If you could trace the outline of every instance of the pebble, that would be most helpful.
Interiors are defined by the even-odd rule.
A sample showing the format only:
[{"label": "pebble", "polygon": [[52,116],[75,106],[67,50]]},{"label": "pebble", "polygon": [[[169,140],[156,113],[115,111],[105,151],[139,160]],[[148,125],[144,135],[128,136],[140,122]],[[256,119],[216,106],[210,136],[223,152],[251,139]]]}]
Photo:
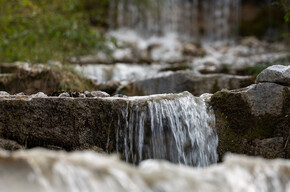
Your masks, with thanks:
[{"label": "pebble", "polygon": [[102,91],[92,91],[91,93],[92,97],[109,97],[111,96],[107,93]]},{"label": "pebble", "polygon": [[26,95],[22,92],[15,94],[17,96],[24,96]]},{"label": "pebble", "polygon": [[0,91],[0,97],[6,97],[10,96],[10,94],[4,91]]},{"label": "pebble", "polygon": [[80,93],[79,96],[81,98],[86,98],[86,95],[84,93]]},{"label": "pebble", "polygon": [[63,93],[61,93],[58,97],[64,98],[65,97],[70,97],[69,93],[65,92]]},{"label": "pebble", "polygon": [[42,92],[39,92],[30,96],[33,98],[47,98],[48,96]]},{"label": "pebble", "polygon": [[120,94],[117,94],[112,97],[115,97],[126,98],[128,96]]}]

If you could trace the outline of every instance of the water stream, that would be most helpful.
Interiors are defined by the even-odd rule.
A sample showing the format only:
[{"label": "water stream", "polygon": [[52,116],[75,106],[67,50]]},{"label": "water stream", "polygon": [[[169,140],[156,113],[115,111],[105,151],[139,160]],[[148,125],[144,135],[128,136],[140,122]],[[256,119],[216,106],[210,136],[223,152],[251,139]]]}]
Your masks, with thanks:
[{"label": "water stream", "polygon": [[119,160],[115,157],[110,157],[90,152],[78,152],[70,153],[36,149],[28,151],[20,151],[10,154],[7,152],[0,152],[0,181],[1,191],[10,192],[26,191],[33,192],[141,192],[228,192],[290,192],[290,162],[286,160],[266,160],[257,158],[241,156],[228,156],[224,163],[212,166],[202,169],[198,169],[180,165],[176,165],[166,162],[154,160],[145,161],[139,167],[134,167]]},{"label": "water stream", "polygon": [[215,124],[215,117],[213,112],[206,104],[202,98],[195,97],[187,92],[174,95],[174,99],[159,99],[160,95],[141,97],[132,97],[127,102],[127,107],[121,110],[119,118],[119,128],[117,132],[117,150],[122,146],[124,159],[128,162],[132,162],[136,165],[145,159],[165,159],[175,163],[196,166],[207,166],[211,164],[216,163],[218,158],[217,151],[218,138],[216,133],[213,128]]}]

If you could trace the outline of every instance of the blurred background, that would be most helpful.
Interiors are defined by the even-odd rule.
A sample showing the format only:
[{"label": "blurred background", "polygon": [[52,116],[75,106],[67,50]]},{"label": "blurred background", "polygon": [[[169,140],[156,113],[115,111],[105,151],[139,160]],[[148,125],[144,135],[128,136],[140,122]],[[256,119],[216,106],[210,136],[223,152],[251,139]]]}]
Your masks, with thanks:
[{"label": "blurred background", "polygon": [[[97,89],[94,84],[98,84],[97,88],[102,89],[99,84],[114,80],[119,81],[109,84],[110,93],[115,93],[121,80],[131,80],[138,76],[144,76],[162,71],[193,69],[207,73],[226,73],[248,75],[253,75],[267,66],[272,64],[268,61],[277,61],[288,64],[290,58],[288,53],[289,37],[289,0],[261,0],[257,1],[247,0],[160,0],[156,1],[150,0],[42,0],[0,0],[0,60],[2,64],[0,68],[0,89],[12,92],[20,91],[31,93],[39,91],[50,92],[60,90],[74,90]],[[66,80],[56,86],[36,83],[31,90],[27,91],[26,85],[21,85],[22,80],[13,80],[10,74],[20,67],[6,63],[25,62],[29,64],[42,64],[54,66],[65,66],[65,71],[75,72],[95,82],[86,83],[72,82],[72,74],[59,78]],[[245,61],[240,61],[247,67],[235,71],[231,70],[236,62],[241,60],[241,55]],[[274,53],[283,53],[283,55],[277,55],[260,56],[269,52]],[[58,77],[52,77],[48,75],[47,79],[54,79],[51,83],[59,81]],[[250,54],[256,53],[255,58],[249,59]],[[253,67],[253,63],[264,64]],[[42,87],[52,87],[49,91]],[[136,66],[146,64],[145,68]],[[229,59],[229,55],[238,57]],[[118,65],[116,70],[116,65],[121,63],[126,65]],[[87,66],[94,63],[96,66]],[[62,71],[57,72],[63,75]],[[35,75],[32,79],[39,76]]]}]

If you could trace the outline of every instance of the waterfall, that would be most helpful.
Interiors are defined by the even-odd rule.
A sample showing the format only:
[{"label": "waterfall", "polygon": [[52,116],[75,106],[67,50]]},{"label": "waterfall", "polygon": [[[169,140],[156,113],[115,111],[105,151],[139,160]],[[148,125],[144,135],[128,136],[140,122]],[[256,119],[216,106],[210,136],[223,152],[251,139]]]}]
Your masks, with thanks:
[{"label": "waterfall", "polygon": [[203,17],[205,25],[204,24],[205,41],[214,41],[233,40],[237,34],[238,25],[239,17],[239,12],[240,0],[205,0],[202,7]]},{"label": "waterfall", "polygon": [[239,15],[240,0],[144,0],[140,1],[132,0],[112,0],[110,3],[110,23],[112,29],[127,28],[138,31],[145,36],[164,35],[167,33],[177,33],[182,38],[189,40],[200,40],[201,38],[205,41],[230,41],[234,39],[237,34]]},{"label": "waterfall", "polygon": [[[117,134],[117,150],[123,147],[123,156],[126,161],[136,164],[140,163],[143,159],[165,159],[175,163],[196,166],[206,166],[217,162],[217,148],[218,140],[216,132],[212,128],[215,123],[215,117],[212,111],[201,98],[195,97],[187,92],[174,95],[174,99],[158,99],[158,95],[146,97],[132,97],[131,100],[138,100],[137,104],[128,100],[127,107],[120,112],[118,129]],[[143,103],[142,99],[147,99]]]}]

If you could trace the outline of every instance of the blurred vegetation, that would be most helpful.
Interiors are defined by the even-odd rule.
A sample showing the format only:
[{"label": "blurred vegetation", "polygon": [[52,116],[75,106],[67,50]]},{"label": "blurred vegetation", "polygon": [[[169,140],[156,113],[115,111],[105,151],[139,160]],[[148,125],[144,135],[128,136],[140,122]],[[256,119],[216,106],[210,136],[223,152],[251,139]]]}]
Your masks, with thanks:
[{"label": "blurred vegetation", "polygon": [[[290,0],[281,0],[281,4],[286,13],[284,17],[285,22],[289,24],[290,22]],[[290,33],[288,29],[287,32],[283,35],[287,36],[290,36]]]},{"label": "blurred vegetation", "polygon": [[272,62],[268,62],[254,65],[254,66],[249,68],[247,72],[247,75],[252,75],[256,77],[259,74],[264,70],[270,66],[277,64],[278,65],[289,65],[290,63],[290,54],[282,58],[276,60]]},{"label": "blurred vegetation", "polygon": [[65,63],[68,57],[89,54],[101,50],[106,50],[105,43],[106,39],[99,31],[92,27],[92,23],[96,27],[102,27],[106,26],[104,18],[105,12],[108,5],[108,0],[0,0],[0,62],[29,61],[33,63],[38,62],[46,62],[49,60],[57,60]]}]

